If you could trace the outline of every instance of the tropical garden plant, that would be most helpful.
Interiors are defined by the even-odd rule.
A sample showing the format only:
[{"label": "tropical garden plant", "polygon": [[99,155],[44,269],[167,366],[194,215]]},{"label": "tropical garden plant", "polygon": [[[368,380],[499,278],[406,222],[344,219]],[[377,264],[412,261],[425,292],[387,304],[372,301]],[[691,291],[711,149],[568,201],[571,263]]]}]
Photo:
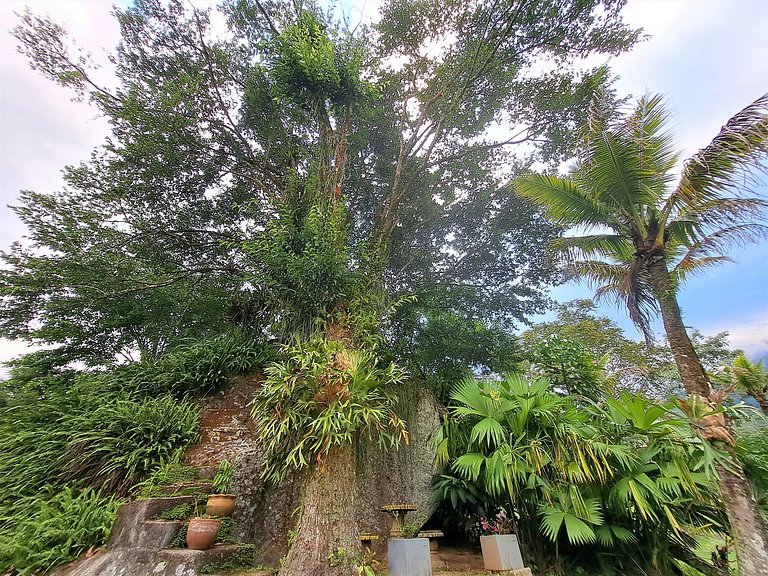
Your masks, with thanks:
[{"label": "tropical garden plant", "polygon": [[756,362],[750,362],[744,353],[740,353],[734,360],[730,368],[731,378],[734,389],[752,396],[759,404],[764,415],[768,415],[768,373],[764,365],[764,360],[760,360]]},{"label": "tropical garden plant", "polygon": [[[679,159],[667,128],[669,116],[660,96],[644,96],[628,114],[621,114],[605,99],[596,99],[579,153],[577,167],[569,177],[529,173],[515,182],[517,194],[544,208],[547,216],[562,226],[578,228],[578,233],[558,239],[554,245],[563,255],[573,277],[585,278],[597,288],[597,298],[609,298],[625,304],[631,318],[651,340],[650,318],[659,313],[686,393],[708,403],[713,389],[688,335],[677,300],[679,287],[686,277],[728,260],[728,248],[766,237],[765,213],[768,202],[746,186],[765,165],[768,149],[768,93],[732,117],[712,142],[683,164],[682,173],[674,185],[674,171]],[[731,528],[743,573],[768,575],[768,538],[743,473],[737,468],[719,468],[721,492],[732,521]]]},{"label": "tropical garden plant", "polygon": [[606,399],[603,404],[583,403],[576,405],[572,397],[557,395],[546,378],[531,380],[513,374],[496,381],[465,380],[453,391],[452,424],[443,427],[438,448],[438,462],[493,497],[516,524],[524,556],[539,571],[584,568],[590,573],[623,574],[673,574],[681,565],[692,564],[713,574],[712,567],[695,559],[695,536],[712,531],[723,533],[726,519],[719,512],[713,448],[693,434],[686,418],[672,404],[660,405],[635,394]]}]

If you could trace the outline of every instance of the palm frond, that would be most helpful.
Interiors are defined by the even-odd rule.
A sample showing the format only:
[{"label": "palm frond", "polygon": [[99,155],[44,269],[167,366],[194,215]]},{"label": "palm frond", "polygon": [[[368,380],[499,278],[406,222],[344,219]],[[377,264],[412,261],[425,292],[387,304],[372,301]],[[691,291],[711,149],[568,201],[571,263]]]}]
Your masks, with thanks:
[{"label": "palm frond", "polygon": [[[597,234],[593,235],[571,236],[556,238],[551,246],[564,254],[567,262],[576,262],[602,256],[613,259],[624,260],[624,255],[632,254],[634,250],[631,243],[624,235],[614,234]],[[617,254],[622,256],[617,258]]]},{"label": "palm frond", "polygon": [[585,225],[590,226],[609,225],[616,224],[611,212],[604,206],[594,200],[572,180],[555,176],[535,173],[520,176],[515,182],[516,193],[521,197],[528,200],[538,206],[544,207],[546,216],[558,224],[569,226]]},{"label": "palm frond", "polygon": [[[699,238],[688,246],[687,254],[694,258],[701,256],[723,256],[736,247],[742,246],[768,238],[768,225],[752,222],[721,228]],[[674,246],[676,242],[669,243]]]},{"label": "palm frond", "polygon": [[685,281],[689,277],[704,273],[708,269],[719,265],[726,262],[732,261],[732,259],[726,256],[694,257],[690,251],[675,266],[671,271],[678,283]]},{"label": "palm frond", "polygon": [[739,112],[729,120],[709,145],[699,151],[685,164],[680,182],[672,197],[672,202],[688,205],[695,205],[702,201],[721,197],[723,193],[736,187],[737,176],[742,176],[741,185],[747,184],[754,173],[749,170],[765,170],[768,151],[768,92]]},{"label": "palm frond", "polygon": [[616,132],[604,131],[599,138],[594,138],[592,147],[588,153],[591,161],[583,165],[578,175],[578,182],[593,193],[597,200],[634,221],[638,221],[637,206],[645,200],[649,200],[643,186],[643,173],[633,146]]},{"label": "palm frond", "polygon": [[657,204],[666,191],[674,176],[672,170],[678,160],[678,155],[674,149],[674,139],[664,126],[669,123],[670,115],[661,95],[646,95],[639,99],[634,111],[627,119],[624,126],[624,131],[628,139],[633,142],[639,163],[639,167],[643,175],[643,184],[654,198],[653,205]]}]

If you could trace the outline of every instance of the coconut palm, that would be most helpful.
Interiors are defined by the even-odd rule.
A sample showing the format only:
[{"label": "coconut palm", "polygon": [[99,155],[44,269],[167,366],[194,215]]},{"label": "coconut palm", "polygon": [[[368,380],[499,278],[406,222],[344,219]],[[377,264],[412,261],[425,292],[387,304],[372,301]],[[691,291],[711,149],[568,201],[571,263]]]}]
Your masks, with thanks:
[{"label": "coconut palm", "polygon": [[742,352],[735,358],[731,367],[731,372],[732,382],[735,388],[752,396],[757,400],[764,414],[768,415],[768,372],[765,367],[763,359],[754,363],[750,362]]},{"label": "coconut palm", "polygon": [[[687,276],[728,260],[728,252],[733,246],[768,237],[765,215],[768,202],[751,191],[754,175],[766,167],[768,148],[768,93],[732,117],[712,142],[684,163],[679,179],[673,183],[678,159],[667,130],[668,114],[660,96],[643,96],[629,115],[618,114],[612,105],[595,104],[576,169],[568,179],[534,173],[520,178],[516,183],[518,194],[545,208],[548,217],[567,227],[576,227],[580,234],[560,239],[556,247],[563,252],[573,275],[585,278],[597,288],[597,296],[625,303],[632,319],[650,339],[650,318],[659,313],[687,394],[708,399],[711,385],[687,334],[677,299],[678,286]],[[746,481],[731,470],[720,469],[721,491],[732,522],[742,573],[768,575],[768,543]]]}]

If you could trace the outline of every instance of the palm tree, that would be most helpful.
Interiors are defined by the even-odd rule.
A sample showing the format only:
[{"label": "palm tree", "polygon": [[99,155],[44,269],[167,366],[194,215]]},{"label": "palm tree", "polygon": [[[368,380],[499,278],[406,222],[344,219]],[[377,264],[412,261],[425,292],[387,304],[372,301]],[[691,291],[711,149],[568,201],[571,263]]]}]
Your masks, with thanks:
[{"label": "palm tree", "polygon": [[[564,255],[573,275],[586,278],[597,289],[596,298],[609,298],[626,304],[631,318],[651,340],[650,319],[659,313],[687,394],[707,399],[712,393],[708,377],[688,337],[677,300],[678,287],[687,276],[727,260],[729,248],[768,236],[765,215],[768,202],[750,191],[756,173],[765,168],[768,149],[768,93],[732,117],[710,144],[684,163],[680,177],[673,186],[678,157],[673,148],[671,135],[664,130],[669,117],[660,96],[643,96],[629,114],[622,115],[604,101],[595,103],[576,169],[569,178],[538,174],[525,175],[516,181],[517,194],[545,208],[550,219],[583,233],[560,239],[556,246]],[[768,541],[744,475],[720,466],[720,488],[731,522],[742,574],[768,575]]]},{"label": "palm tree", "polygon": [[735,358],[731,367],[731,372],[732,382],[735,388],[752,396],[756,399],[765,415],[768,415],[768,372],[765,367],[763,359],[754,363],[750,362],[742,352]]}]

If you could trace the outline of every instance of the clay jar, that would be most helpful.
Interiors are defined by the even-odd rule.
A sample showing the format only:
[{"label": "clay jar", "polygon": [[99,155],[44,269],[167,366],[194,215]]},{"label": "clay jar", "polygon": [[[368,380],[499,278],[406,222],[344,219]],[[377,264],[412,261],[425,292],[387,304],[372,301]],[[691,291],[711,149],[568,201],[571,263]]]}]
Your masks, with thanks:
[{"label": "clay jar", "polygon": [[188,548],[196,550],[205,550],[211,547],[216,540],[221,522],[221,520],[201,518],[192,518],[189,522],[186,539]]},{"label": "clay jar", "polygon": [[235,505],[236,496],[231,494],[209,494],[206,507],[206,514],[213,516],[224,517],[228,517],[232,515]]}]

